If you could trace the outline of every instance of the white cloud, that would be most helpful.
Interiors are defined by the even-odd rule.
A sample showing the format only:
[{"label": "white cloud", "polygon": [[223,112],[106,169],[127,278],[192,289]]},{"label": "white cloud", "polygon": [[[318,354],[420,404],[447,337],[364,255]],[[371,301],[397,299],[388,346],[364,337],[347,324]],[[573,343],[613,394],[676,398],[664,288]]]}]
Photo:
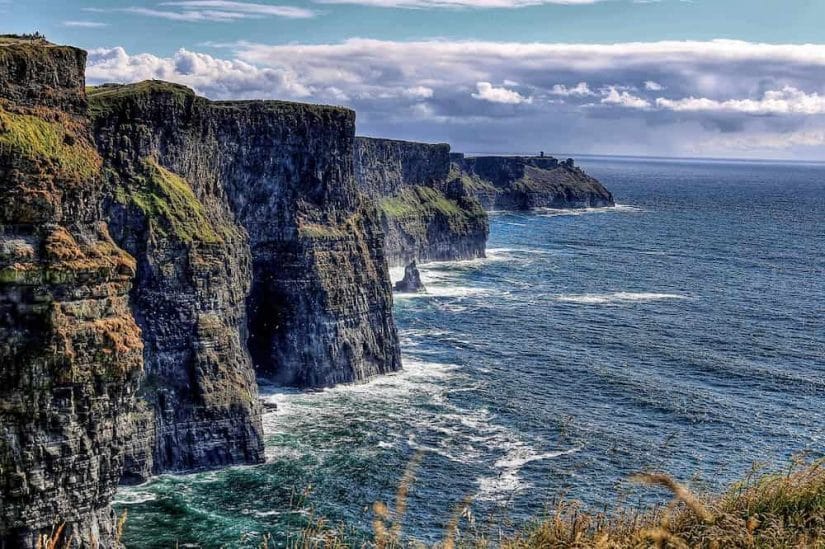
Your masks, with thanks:
[{"label": "white cloud", "polygon": [[691,97],[675,100],[664,98],[657,98],[656,107],[681,112],[713,111],[724,112],[732,112],[761,115],[799,114],[806,115],[825,114],[825,96],[814,93],[809,94],[787,85],[784,89],[765,92],[760,99],[737,99],[719,100]]},{"label": "white cloud", "polygon": [[160,5],[180,7],[185,10],[218,10],[225,13],[236,13],[248,15],[271,16],[293,18],[312,17],[315,13],[309,10],[292,6],[274,5],[232,1],[222,0],[181,0],[164,2]]},{"label": "white cloud", "polygon": [[599,3],[606,0],[316,0],[317,2],[329,4],[355,4],[375,7],[396,8],[445,8],[478,9],[505,8],[516,8],[548,4],[559,5],[586,5]]},{"label": "white cloud", "polygon": [[267,17],[298,18],[311,18],[317,15],[313,10],[292,6],[263,4],[222,0],[182,0],[159,3],[156,7],[135,6],[120,8],[84,8],[84,11],[97,13],[116,12],[121,12],[144,16],[184,22],[229,22],[248,19],[259,19]]},{"label": "white cloud", "polygon": [[606,91],[604,96],[601,100],[602,104],[619,106],[637,109],[648,109],[652,104],[647,100],[637,96],[633,95],[627,91],[620,91],[614,86],[610,86]]},{"label": "white cloud", "polygon": [[296,99],[309,98],[316,90],[299,82],[296,73],[283,69],[260,68],[239,60],[223,60],[204,54],[181,49],[172,58],[162,58],[149,54],[129,55],[123,48],[90,50],[86,73],[88,79],[92,82],[132,82],[150,79],[158,79],[177,82],[189,86],[202,93],[214,98],[244,98],[271,97],[271,93]]},{"label": "white cloud", "polygon": [[495,103],[512,104],[532,103],[532,97],[527,97],[523,96],[517,92],[503,87],[495,87],[489,82],[476,82],[477,93],[473,93],[472,97],[476,99]]},{"label": "white cloud", "polygon": [[72,28],[100,28],[108,26],[106,23],[90,21],[80,21],[71,20],[62,22],[62,26]]},{"label": "white cloud", "polygon": [[[537,141],[549,149],[557,138],[556,149],[603,152],[669,154],[686,143],[707,141],[719,135],[745,139],[749,133],[784,134],[804,128],[811,133],[825,128],[825,45],[768,45],[734,41],[578,44],[427,40],[403,42],[351,38],[340,43],[267,45],[254,43],[212,44],[211,54],[180,50],[168,58],[147,54],[131,55],[121,48],[90,51],[87,74],[91,83],[159,78],[184,84],[213,99],[272,98],[348,105],[358,111],[359,130],[392,137],[429,139],[469,143],[473,150],[495,151],[499,142],[509,143],[506,150],[514,152],[521,141],[531,151]],[[620,149],[616,141],[594,137],[614,135],[618,128],[628,137],[627,149]],[[596,103],[600,108],[583,108],[583,103]],[[500,105],[519,105],[518,109],[504,109]]]},{"label": "white cloud", "polygon": [[581,82],[574,86],[569,87],[561,84],[556,84],[550,89],[549,93],[553,95],[562,96],[576,96],[580,97],[593,96],[598,95],[591,90],[586,82]]}]

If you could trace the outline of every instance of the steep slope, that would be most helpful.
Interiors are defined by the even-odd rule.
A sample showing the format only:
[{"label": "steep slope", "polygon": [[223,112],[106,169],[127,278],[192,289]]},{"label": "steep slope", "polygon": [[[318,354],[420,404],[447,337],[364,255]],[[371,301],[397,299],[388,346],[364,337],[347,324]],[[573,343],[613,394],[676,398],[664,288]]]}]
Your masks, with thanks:
[{"label": "steep slope", "polygon": [[[153,81],[127,86],[105,86],[93,94],[92,110],[96,120],[96,135],[107,159],[113,162],[122,157],[125,141],[133,152],[125,164],[137,171],[149,166],[187,185],[204,210],[203,225],[181,228],[184,234],[200,233],[200,242],[217,236],[227,248],[222,252],[236,255],[237,268],[225,266],[236,275],[224,279],[226,283],[243,279],[250,264],[251,278],[245,318],[239,328],[241,342],[247,342],[255,372],[283,383],[303,387],[317,387],[358,380],[400,368],[398,341],[391,310],[391,292],[381,244],[380,226],[374,211],[362,203],[355,186],[352,168],[354,113],[345,109],[273,101],[211,102],[182,87]],[[198,221],[198,216],[181,216]]]},{"label": "steep slope", "polygon": [[615,206],[611,193],[597,180],[575,166],[572,159],[561,161],[551,157],[514,157],[500,156],[468,157],[456,152],[451,155],[451,177],[460,178],[487,210],[525,210],[533,208],[587,208]]},{"label": "steep slope", "polygon": [[415,260],[420,262],[483,258],[489,227],[485,212],[460,179],[451,176],[449,144],[430,144],[381,139],[357,137],[355,147],[355,172],[361,191],[378,205],[385,238],[386,255],[391,266],[404,266]]},{"label": "steep slope", "polygon": [[142,364],[141,334],[128,308],[128,296],[136,262],[114,244],[100,215],[101,161],[93,145],[85,110],[84,73],[85,51],[7,37],[0,40],[0,404],[0,500],[0,545],[7,547],[36,547],[40,535],[61,527],[63,542],[115,545],[115,520],[109,504],[121,474],[124,447],[131,436],[123,423],[132,410]]},{"label": "steep slope", "polygon": [[[99,88],[90,91],[90,109],[94,117],[96,140],[106,165],[106,191],[105,210],[114,239],[138,260],[137,277],[131,303],[143,332],[146,376],[141,386],[141,410],[134,418],[137,434],[128,453],[124,482],[141,481],[156,473],[238,463],[255,463],[263,460],[261,413],[254,371],[246,346],[246,299],[251,285],[251,258],[247,233],[237,226],[221,188],[219,178],[200,157],[190,156],[188,151],[172,151],[154,132],[174,131],[178,110],[196,99],[187,88],[158,84],[133,87],[130,94],[119,88]],[[161,165],[161,159],[184,171],[174,156],[180,152],[179,162],[189,163],[186,179]]]}]

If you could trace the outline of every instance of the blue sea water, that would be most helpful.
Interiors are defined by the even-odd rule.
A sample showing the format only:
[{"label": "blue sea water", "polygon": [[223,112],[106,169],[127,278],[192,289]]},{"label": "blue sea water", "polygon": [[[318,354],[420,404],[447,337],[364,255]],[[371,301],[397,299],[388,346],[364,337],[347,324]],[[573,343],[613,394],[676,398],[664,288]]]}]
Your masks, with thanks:
[{"label": "blue sea water", "polygon": [[407,463],[420,451],[422,460],[411,488],[402,531],[409,537],[429,544],[440,539],[456,505],[469,496],[476,523],[517,524],[538,514],[555,498],[579,499],[592,508],[638,501],[667,501],[667,495],[637,488],[626,479],[637,470],[664,470],[700,489],[717,489],[745,475],[756,462],[779,468],[801,450],[820,457],[825,449],[825,165],[586,158],[581,163],[613,192],[620,207],[602,211],[555,211],[493,214],[488,259],[424,266],[427,294],[395,299],[406,370],[362,384],[309,393],[263,388],[267,398],[278,403],[278,411],[265,416],[267,464],[155,479],[146,485],[119,490],[116,507],[128,510],[125,542],[134,547],[204,546],[256,547],[265,532],[283,544],[308,522],[324,517],[330,526],[346,522],[349,536],[371,531],[373,501],[392,502]]}]

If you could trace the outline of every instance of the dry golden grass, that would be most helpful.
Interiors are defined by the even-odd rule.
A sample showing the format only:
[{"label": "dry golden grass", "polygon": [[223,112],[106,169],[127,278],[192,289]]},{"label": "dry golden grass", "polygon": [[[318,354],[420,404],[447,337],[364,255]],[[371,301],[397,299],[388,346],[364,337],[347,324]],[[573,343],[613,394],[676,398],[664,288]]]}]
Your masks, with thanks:
[{"label": "dry golden grass", "polygon": [[[500,530],[499,525],[489,524],[481,530],[473,523],[466,534],[458,535],[462,517],[472,523],[471,502],[469,498],[457,505],[448,522],[443,539],[436,547],[479,549],[491,547],[506,549],[560,549],[699,548],[718,549],[730,547],[755,548],[825,548],[825,459],[807,463],[796,459],[784,473],[759,475],[756,471],[721,495],[701,497],[664,473],[644,473],[633,476],[630,480],[646,485],[664,487],[673,494],[673,501],[667,505],[645,511],[617,509],[612,512],[590,513],[574,502],[559,502],[531,526],[509,535],[490,535]],[[342,528],[330,529],[324,521],[316,521],[289,546],[298,549],[368,547],[387,549],[406,547],[425,547],[422,543],[403,537],[401,527],[409,490],[422,456],[417,455],[401,479],[393,512],[383,503],[375,503],[372,539],[354,544],[347,542],[339,533]]]}]

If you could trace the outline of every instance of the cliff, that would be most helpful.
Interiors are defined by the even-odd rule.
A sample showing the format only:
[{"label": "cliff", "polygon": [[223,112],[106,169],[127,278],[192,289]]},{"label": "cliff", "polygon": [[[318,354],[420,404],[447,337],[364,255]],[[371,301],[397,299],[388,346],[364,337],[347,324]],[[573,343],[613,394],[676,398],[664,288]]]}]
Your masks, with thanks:
[{"label": "cliff", "polygon": [[0,547],[36,547],[40,536],[62,526],[62,543],[115,546],[115,520],[109,504],[121,475],[124,448],[131,434],[123,429],[123,420],[131,415],[142,364],[142,344],[139,330],[127,304],[136,261],[114,244],[99,210],[102,186],[101,159],[95,150],[86,113],[84,85],[85,51],[46,43],[5,37],[0,40],[0,426],[3,430],[0,439]]},{"label": "cliff", "polygon": [[494,156],[468,157],[455,153],[451,155],[451,177],[461,180],[466,188],[470,190],[487,210],[525,210],[533,208],[555,208],[559,209],[608,207],[615,205],[612,195],[600,182],[575,166],[572,159],[563,161],[550,157],[520,157]]},{"label": "cliff", "polygon": [[[251,284],[251,256],[247,233],[236,225],[218,176],[200,157],[195,158],[187,148],[195,148],[200,141],[181,139],[179,150],[168,146],[159,135],[176,130],[178,109],[196,100],[186,88],[161,83],[128,88],[104,87],[90,90],[90,104],[97,144],[104,161],[106,180],[104,208],[114,240],[137,259],[137,275],[131,303],[143,333],[145,378],[141,386],[140,410],[132,417],[136,435],[127,454],[124,482],[142,481],[160,472],[239,463],[255,463],[264,460],[261,415],[254,370],[246,347],[246,300]],[[186,178],[162,166],[171,164]],[[189,163],[188,170],[178,163]]]},{"label": "cliff", "polygon": [[[187,322],[200,338],[185,349],[190,362],[173,359],[184,340],[170,333],[168,323],[137,314],[154,346],[147,353],[147,373],[169,378],[192,379],[192,371],[203,375],[201,397],[214,391],[217,402],[207,404],[207,409],[247,410],[240,415],[257,423],[253,371],[287,385],[318,387],[359,380],[400,368],[398,341],[391,310],[392,298],[381,242],[380,225],[374,211],[362,202],[353,177],[354,112],[345,109],[274,101],[211,102],[182,87],[159,82],[148,82],[127,86],[105,86],[91,94],[97,142],[115,175],[108,208],[116,234],[139,256],[137,295],[145,294],[149,310],[156,306],[162,289],[176,288],[167,309],[181,316],[181,302],[192,307]],[[238,448],[254,447],[255,435],[238,429],[245,420],[227,426],[227,440],[245,441]],[[150,223],[134,243],[127,238],[157,213],[166,219]],[[155,205],[157,187],[180,196]],[[257,459],[255,450],[242,450],[237,457]],[[243,355],[243,344],[249,345],[250,358]],[[214,386],[215,377],[222,379],[223,386]],[[180,250],[186,250],[189,257],[181,260]],[[154,361],[148,354],[165,355]],[[175,422],[190,425],[187,417]],[[222,377],[231,370],[233,379]]]},{"label": "cliff", "polygon": [[355,171],[359,187],[363,193],[378,205],[384,234],[387,259],[391,266],[404,266],[414,260],[421,262],[466,259],[483,257],[489,229],[487,217],[478,201],[460,179],[451,176],[449,144],[429,144],[359,137],[355,141]]}]

